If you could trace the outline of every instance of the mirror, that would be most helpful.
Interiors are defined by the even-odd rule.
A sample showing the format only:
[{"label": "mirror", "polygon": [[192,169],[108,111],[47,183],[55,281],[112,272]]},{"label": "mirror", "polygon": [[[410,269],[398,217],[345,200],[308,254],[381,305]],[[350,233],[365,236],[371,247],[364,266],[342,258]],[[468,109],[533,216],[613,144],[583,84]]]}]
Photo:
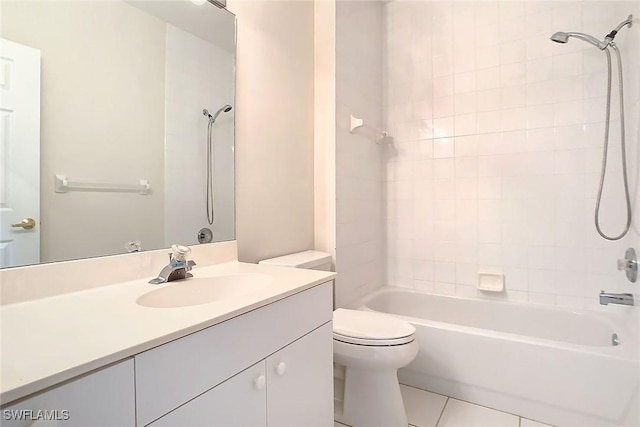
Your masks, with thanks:
[{"label": "mirror", "polygon": [[50,1],[0,1],[0,259],[1,268],[163,248],[175,243],[193,245],[235,239],[234,168],[235,15],[206,1],[202,4],[184,0]]}]

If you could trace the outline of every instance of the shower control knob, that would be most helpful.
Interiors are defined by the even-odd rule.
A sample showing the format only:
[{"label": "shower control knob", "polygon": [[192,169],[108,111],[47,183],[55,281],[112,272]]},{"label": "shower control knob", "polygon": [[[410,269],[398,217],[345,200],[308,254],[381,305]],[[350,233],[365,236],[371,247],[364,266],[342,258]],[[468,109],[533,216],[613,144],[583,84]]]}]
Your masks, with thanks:
[{"label": "shower control knob", "polygon": [[632,262],[625,259],[618,259],[617,262],[617,269],[620,271],[624,271],[628,270],[632,268]]},{"label": "shower control knob", "polygon": [[203,244],[206,243],[211,243],[213,240],[213,235],[212,231],[208,228],[202,228],[198,233],[197,238],[199,243]]},{"label": "shower control knob", "polygon": [[283,362],[281,362],[277,364],[275,369],[279,376],[280,375],[284,375],[284,374],[286,370],[286,364]]},{"label": "shower control knob", "polygon": [[629,248],[625,253],[625,259],[617,259],[617,269],[620,271],[625,271],[627,277],[630,282],[636,282],[638,273],[638,262],[636,256],[635,250],[633,248]]}]

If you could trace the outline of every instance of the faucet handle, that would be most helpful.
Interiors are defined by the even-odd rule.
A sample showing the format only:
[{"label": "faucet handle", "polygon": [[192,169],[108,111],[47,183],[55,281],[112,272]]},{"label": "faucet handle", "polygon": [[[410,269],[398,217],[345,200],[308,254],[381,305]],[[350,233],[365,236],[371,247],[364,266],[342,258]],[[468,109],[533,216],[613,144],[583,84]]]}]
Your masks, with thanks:
[{"label": "faucet handle", "polygon": [[191,249],[187,246],[180,245],[176,244],[171,245],[172,254],[172,258],[177,261],[186,261],[186,255],[188,255],[191,251]]},{"label": "faucet handle", "polygon": [[124,247],[127,251],[128,253],[139,252],[142,250],[141,240],[133,240],[135,241],[130,241],[125,244]]}]

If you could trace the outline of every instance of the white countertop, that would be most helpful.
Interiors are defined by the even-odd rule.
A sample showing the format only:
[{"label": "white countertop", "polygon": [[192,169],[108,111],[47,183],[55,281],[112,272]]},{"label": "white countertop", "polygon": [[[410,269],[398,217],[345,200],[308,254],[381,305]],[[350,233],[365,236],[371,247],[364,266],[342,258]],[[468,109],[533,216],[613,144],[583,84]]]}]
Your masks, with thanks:
[{"label": "white countertop", "polygon": [[0,400],[3,405],[69,379],[229,319],[332,279],[336,273],[233,262],[192,269],[195,278],[242,273],[263,273],[273,276],[273,283],[267,287],[249,294],[200,305],[175,308],[151,308],[136,304],[137,297],[163,286],[180,286],[181,280],[156,286],[149,284],[148,279],[138,280],[4,306],[0,307]]}]

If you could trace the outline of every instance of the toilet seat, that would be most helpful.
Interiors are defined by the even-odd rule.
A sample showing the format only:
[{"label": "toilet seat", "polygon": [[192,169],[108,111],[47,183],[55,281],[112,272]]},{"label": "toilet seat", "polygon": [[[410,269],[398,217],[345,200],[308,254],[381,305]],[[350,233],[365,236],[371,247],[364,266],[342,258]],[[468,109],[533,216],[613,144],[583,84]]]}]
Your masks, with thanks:
[{"label": "toilet seat", "polygon": [[409,323],[393,317],[379,313],[356,310],[338,309],[334,311],[333,320],[333,339],[339,341],[349,344],[367,346],[394,346],[407,344],[415,340],[415,328]]},{"label": "toilet seat", "polygon": [[333,338],[335,340],[354,345],[371,346],[381,347],[386,346],[394,346],[407,344],[411,342],[415,339],[414,335],[409,336],[397,339],[383,340],[373,340],[361,339],[352,337],[344,336],[334,333]]}]

